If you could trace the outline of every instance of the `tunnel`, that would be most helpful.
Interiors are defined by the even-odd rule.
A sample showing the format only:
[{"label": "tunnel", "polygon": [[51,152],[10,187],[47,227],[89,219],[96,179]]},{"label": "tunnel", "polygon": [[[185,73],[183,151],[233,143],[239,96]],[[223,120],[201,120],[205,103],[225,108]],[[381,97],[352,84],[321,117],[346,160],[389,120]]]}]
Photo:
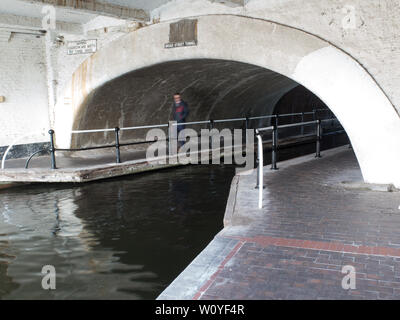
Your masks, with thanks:
[{"label": "tunnel", "polygon": [[[76,129],[95,129],[163,123],[170,119],[171,95],[179,90],[190,105],[191,112],[188,121],[214,118],[266,114],[276,112],[276,105],[283,96],[300,85],[310,91],[324,103],[338,119],[345,130],[353,147],[365,182],[372,183],[400,185],[400,176],[397,169],[399,154],[400,118],[396,109],[378,83],[357,59],[323,39],[302,30],[268,21],[231,15],[209,15],[196,17],[199,37],[197,45],[184,48],[165,49],[171,24],[166,22],[144,27],[115,40],[85,60],[76,70],[60,91],[50,120],[55,131],[55,143],[57,148],[84,147],[113,141],[112,132],[85,136],[72,133]],[[122,132],[121,140],[143,139],[143,132]],[[381,145],[381,153],[371,146]],[[254,128],[264,123],[252,123]],[[296,91],[290,94],[294,99]]]},{"label": "tunnel", "polygon": [[[173,119],[172,110],[172,97],[175,92],[180,92],[183,98],[189,105],[189,115],[186,121],[193,121],[226,119],[244,117],[255,117],[276,114],[284,114],[311,111],[315,109],[327,109],[326,105],[314,94],[298,83],[276,72],[250,64],[232,61],[211,59],[192,59],[181,61],[175,61],[158,64],[130,72],[108,82],[96,89],[88,96],[75,120],[74,129],[80,130],[151,125],[167,123]],[[110,144],[114,142],[114,133],[80,134],[73,135],[72,146],[76,148]],[[139,141],[145,139],[145,130],[121,131],[121,141]],[[271,124],[269,119],[251,121],[249,126],[255,128]],[[238,122],[223,126],[231,128],[243,128],[243,123]],[[301,122],[299,118],[281,119],[281,123],[292,122]]]}]

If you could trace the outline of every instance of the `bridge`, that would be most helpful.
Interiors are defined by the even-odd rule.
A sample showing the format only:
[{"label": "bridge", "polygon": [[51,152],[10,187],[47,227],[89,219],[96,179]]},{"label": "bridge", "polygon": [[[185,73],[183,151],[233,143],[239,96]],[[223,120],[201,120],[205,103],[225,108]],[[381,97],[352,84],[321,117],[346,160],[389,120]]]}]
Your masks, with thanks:
[{"label": "bridge", "polygon": [[[61,5],[54,1],[17,1],[3,3],[0,23],[4,34],[2,49],[2,66],[9,78],[7,84],[3,82],[2,126],[4,133],[0,142],[3,151],[15,141],[19,141],[19,155],[29,156],[29,150],[48,141],[47,133],[50,128],[57,133],[55,145],[63,150],[110,142],[112,134],[74,135],[75,130],[139,126],[150,123],[167,123],[170,115],[170,95],[178,89],[191,104],[191,120],[246,117],[272,114],[282,97],[300,85],[323,101],[339,120],[351,140],[365,182],[400,185],[398,166],[400,133],[398,101],[396,86],[396,69],[392,53],[396,46],[394,31],[386,31],[399,7],[390,3],[360,5],[350,2],[348,6],[339,9],[327,2],[314,1],[305,8],[297,4],[262,4],[258,1],[229,1],[224,4],[213,1],[198,1],[198,12],[188,4],[177,14],[173,4],[167,1],[145,5],[140,1],[131,6],[119,7],[111,2],[101,5],[94,1],[84,1],[78,6],[71,1]],[[96,52],[87,54],[74,48],[77,39],[85,44],[91,39],[97,39]],[[373,45],[383,34],[392,47]],[[368,12],[375,12],[372,24],[363,23]],[[56,16],[56,26],[43,23]],[[125,132],[127,138],[135,138],[134,131]],[[297,100],[307,99],[307,93],[302,93]],[[44,3],[51,7],[42,13]],[[68,13],[71,7],[75,7],[75,14]],[[379,63],[378,59],[386,59],[388,63]],[[292,15],[296,16],[298,21],[293,24]],[[115,11],[124,13],[116,18]],[[357,30],[366,30],[361,35]]]},{"label": "bridge", "polygon": [[[399,297],[398,262],[400,246],[397,234],[398,191],[400,187],[400,74],[398,24],[400,5],[392,1],[343,1],[179,0],[130,1],[110,0],[2,0],[0,6],[0,156],[2,160],[0,184],[43,182],[86,182],[193,163],[221,162],[231,157],[252,165],[234,176],[224,218],[224,228],[209,245],[161,295],[158,299],[315,298],[333,298],[394,299]],[[182,140],[177,133],[177,123],[172,121],[172,96],[179,91],[191,110],[185,124],[190,131]],[[362,286],[359,291],[344,291],[339,285],[342,265],[350,263],[359,268]],[[299,158],[288,160],[283,158],[284,148],[298,146]],[[179,140],[187,141],[182,150],[177,148]],[[277,290],[277,281],[284,284],[285,291]],[[323,289],[336,284],[330,292]]]}]

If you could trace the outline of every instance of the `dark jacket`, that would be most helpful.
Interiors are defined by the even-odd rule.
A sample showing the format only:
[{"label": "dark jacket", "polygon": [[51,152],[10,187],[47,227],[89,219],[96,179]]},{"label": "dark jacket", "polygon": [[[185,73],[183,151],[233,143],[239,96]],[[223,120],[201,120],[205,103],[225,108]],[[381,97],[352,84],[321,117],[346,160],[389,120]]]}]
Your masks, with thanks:
[{"label": "dark jacket", "polygon": [[188,107],[187,103],[182,100],[180,100],[182,101],[178,104],[173,103],[173,116],[175,121],[180,122],[184,122],[189,113]]}]

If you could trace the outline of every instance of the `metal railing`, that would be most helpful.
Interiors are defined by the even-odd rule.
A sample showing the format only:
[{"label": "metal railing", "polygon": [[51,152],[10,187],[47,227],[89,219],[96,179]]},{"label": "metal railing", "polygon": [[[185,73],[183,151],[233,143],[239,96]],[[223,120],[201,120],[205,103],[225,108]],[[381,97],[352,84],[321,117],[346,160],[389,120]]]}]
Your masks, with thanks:
[{"label": "metal railing", "polygon": [[[262,132],[272,131],[271,170],[278,170],[277,163],[278,141],[278,129],[302,126],[303,127],[309,125],[316,125],[315,136],[316,134],[316,145],[315,158],[321,158],[321,143],[323,135],[322,130],[322,122],[335,121],[339,121],[335,118],[330,118],[332,119],[328,119],[303,122],[281,125],[277,125],[275,124],[271,126],[263,128],[259,128],[255,130],[258,142],[257,169],[257,179],[256,186],[259,190],[259,195],[258,206],[260,210],[262,207],[263,199],[263,195],[262,191],[264,187],[263,182],[263,147]],[[334,134],[346,132],[344,130],[340,130],[327,134]]]},{"label": "metal railing", "polygon": [[[278,129],[288,128],[298,126],[302,126],[302,135],[304,132],[304,126],[314,123],[320,120],[314,120],[318,117],[318,113],[326,109],[318,109],[311,112],[307,112],[283,114],[278,114],[262,116],[246,117],[226,119],[194,121],[181,123],[186,126],[204,124],[208,124],[210,130],[213,128],[216,123],[244,122],[246,130],[249,126],[249,121],[253,120],[274,119],[275,125],[270,127],[257,129],[259,133],[268,129],[272,130],[272,145],[274,161],[273,162],[273,168],[276,168],[277,139],[278,133]],[[115,132],[115,142],[112,144],[80,148],[56,148],[54,143],[55,139],[55,130],[49,130],[50,140],[50,148],[37,151],[30,156],[26,163],[25,168],[27,169],[32,158],[42,152],[47,151],[50,153],[51,163],[51,169],[57,169],[56,160],[56,151],[67,152],[73,152],[93,150],[111,148],[115,148],[116,154],[116,163],[122,163],[120,147],[145,144],[153,143],[159,141],[170,141],[170,136],[163,140],[149,140],[124,143],[120,143],[120,132],[123,131],[159,128],[168,128],[168,134],[170,131],[171,122],[167,124],[163,124],[136,126],[119,128],[120,127],[99,129],[77,130],[72,130],[71,134],[79,134],[109,132]],[[301,116],[302,122],[288,124],[278,125],[280,118],[290,117],[288,116]],[[313,121],[308,121],[304,122],[304,116],[313,115]],[[171,124],[174,126],[180,125],[180,123],[175,122]]]}]

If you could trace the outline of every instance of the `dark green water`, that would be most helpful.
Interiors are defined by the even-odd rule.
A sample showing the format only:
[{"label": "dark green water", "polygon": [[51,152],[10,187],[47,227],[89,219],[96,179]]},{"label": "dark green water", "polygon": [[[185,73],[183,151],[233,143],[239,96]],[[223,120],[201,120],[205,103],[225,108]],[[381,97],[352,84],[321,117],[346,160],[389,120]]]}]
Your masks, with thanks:
[{"label": "dark green water", "polygon": [[[190,166],[76,186],[66,185],[59,186],[35,185],[0,191],[0,299],[83,299],[87,298],[102,299],[155,299],[212,239],[223,226],[223,216],[231,182],[235,170],[233,166]],[[56,270],[56,290],[49,291],[43,290],[41,285],[42,277],[41,270],[44,265],[53,265]]]},{"label": "dark green water", "polygon": [[[223,217],[230,186],[235,170],[235,166],[211,165],[204,166],[194,165],[79,185],[57,185],[41,184],[0,190],[0,299],[155,299],[207,245],[223,226]],[[314,152],[315,144],[307,144],[279,151],[279,161]],[[47,264],[56,268],[56,290],[43,290],[41,283],[43,278],[42,269]],[[323,149],[347,143],[347,137],[325,139]],[[265,164],[269,164],[270,154],[265,153]]]}]

